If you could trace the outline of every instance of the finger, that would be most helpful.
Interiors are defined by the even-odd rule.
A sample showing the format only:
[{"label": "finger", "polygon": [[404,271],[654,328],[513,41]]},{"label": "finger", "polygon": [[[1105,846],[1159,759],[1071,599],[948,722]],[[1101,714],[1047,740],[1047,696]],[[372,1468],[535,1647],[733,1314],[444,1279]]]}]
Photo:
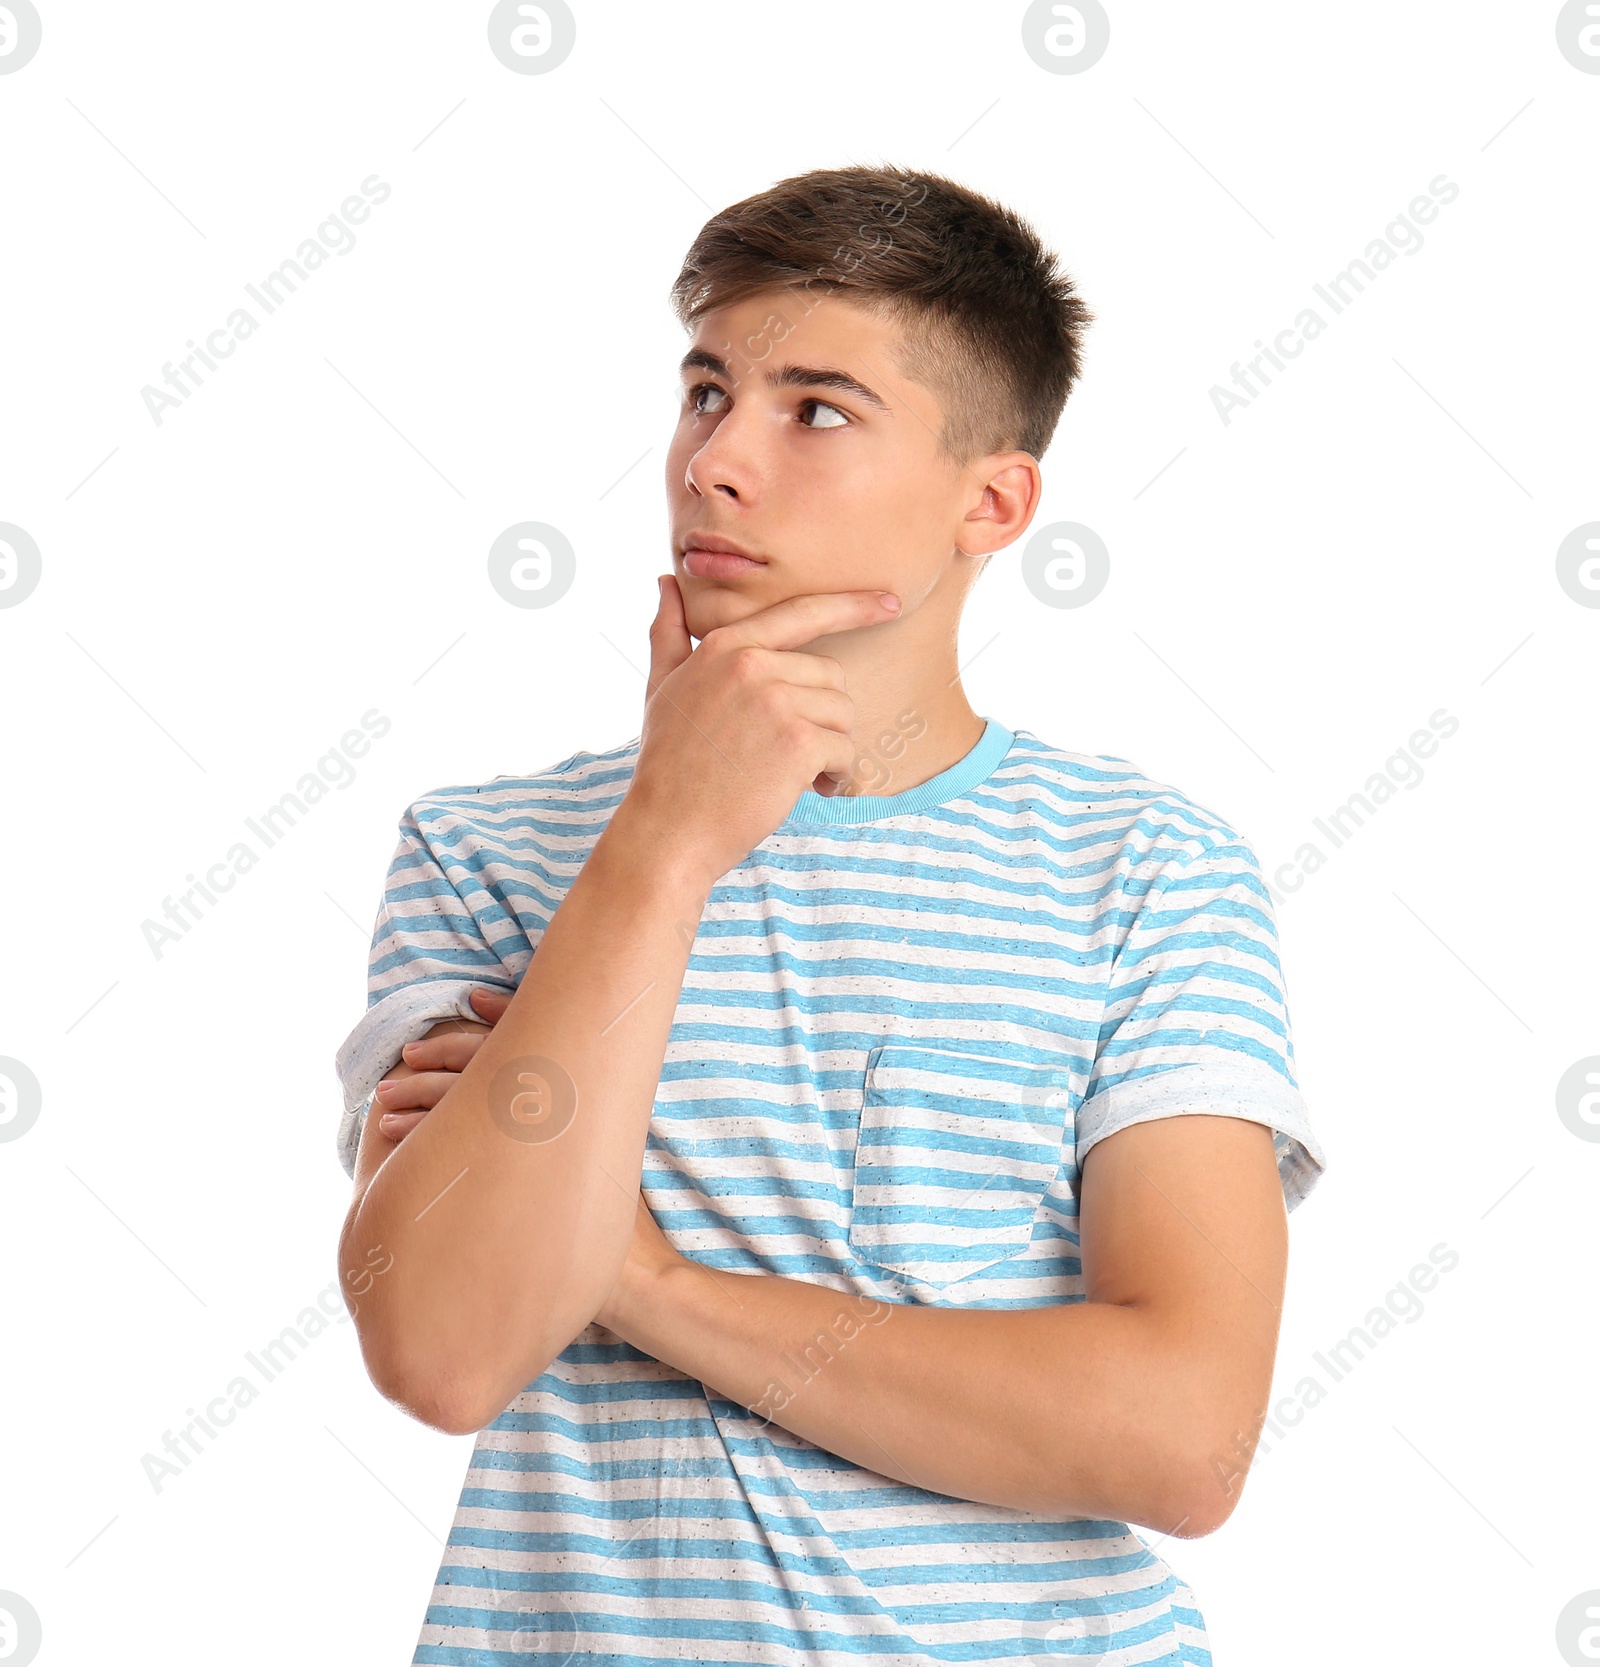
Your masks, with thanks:
[{"label": "finger", "polygon": [[794,688],[785,698],[787,707],[797,715],[821,729],[832,731],[847,737],[851,736],[856,714],[855,701],[844,692],[820,685]]},{"label": "finger", "polygon": [[379,1119],[379,1132],[391,1141],[399,1142],[427,1116],[426,1110],[397,1113],[383,1113]]},{"label": "finger", "polygon": [[462,1070],[474,1055],[490,1028],[485,1021],[460,1021],[474,1028],[447,1032],[414,1040],[403,1045],[401,1056],[402,1062],[416,1071],[431,1069]]},{"label": "finger", "polygon": [[461,1073],[476,1054],[488,1032],[483,1030],[461,1033],[447,1033],[406,1044],[402,1051],[402,1062],[416,1071],[432,1070]]},{"label": "finger", "polygon": [[819,750],[812,755],[819,768],[813,779],[813,790],[824,796],[833,796],[848,785],[855,775],[859,762],[857,750],[852,736],[825,728],[817,731]]},{"label": "finger", "polygon": [[660,593],[657,612],[649,630],[651,650],[651,666],[647,686],[646,701],[650,699],[661,681],[690,657],[694,647],[686,624],[682,594],[674,575],[664,575],[658,581]]},{"label": "finger", "polygon": [[826,688],[842,691],[847,687],[845,673],[840,661],[831,656],[795,650],[787,651],[747,645],[740,652],[750,655],[752,676],[768,676],[797,686]]},{"label": "finger", "polygon": [[475,1009],[483,1013],[493,1024],[503,1015],[510,1003],[513,993],[487,988],[475,988],[470,994],[470,999]]},{"label": "finger", "polygon": [[374,1096],[374,1106],[386,1110],[402,1110],[414,1108],[431,1109],[459,1079],[457,1073],[446,1071],[429,1071],[381,1082]]},{"label": "finger", "polygon": [[897,616],[882,602],[885,593],[874,588],[851,591],[807,594],[784,599],[729,625],[714,628],[704,641],[717,640],[722,647],[750,645],[783,650],[795,649],[822,636],[887,622]]}]

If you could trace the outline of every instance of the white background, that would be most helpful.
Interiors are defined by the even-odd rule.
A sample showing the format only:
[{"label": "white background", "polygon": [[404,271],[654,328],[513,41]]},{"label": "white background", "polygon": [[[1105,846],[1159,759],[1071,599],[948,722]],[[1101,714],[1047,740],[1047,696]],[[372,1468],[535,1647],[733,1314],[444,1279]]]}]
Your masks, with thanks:
[{"label": "white background", "polygon": [[[1418,1661],[1559,1663],[1557,1614],[1600,1580],[1594,1399],[1598,1145],[1557,1118],[1557,1079],[1600,1047],[1596,1007],[1596,610],[1557,586],[1556,546],[1597,517],[1595,160],[1600,84],[1557,52],[1554,4],[1113,4],[1110,50],[1083,74],[1046,74],[1022,49],[1020,4],[581,4],[573,55],[549,75],[514,75],[487,49],[487,4],[42,5],[43,47],[0,87],[0,513],[41,547],[38,591],[0,616],[6,740],[1,1047],[42,1082],[40,1121],[0,1151],[0,1251],[9,1270],[0,1578],[44,1617],[44,1663],[409,1661],[472,1444],[416,1425],[371,1389],[349,1323],[332,1324],[176,1477],[152,1487],[143,1460],[321,1298],[330,1307],[348,1181],[336,1161],[334,1051],[364,1008],[367,941],[401,812],[426,789],[536,768],[637,734],[654,574],[668,570],[662,475],[683,340],[665,298],[684,251],[711,212],[808,168],[888,160],[947,174],[1018,209],[1060,253],[1095,313],[1083,376],[1047,454],[1038,520],[1089,524],[1111,549],[1110,584],[1084,609],[1044,607],[1002,553],[972,597],[961,646],[974,708],[1070,749],[1125,757],[1237,825],[1273,873],[1440,708],[1460,722],[1424,768],[1278,908],[1299,1070],[1331,1167],[1291,1224],[1291,1273],[1275,1394],[1281,1399],[1439,1243],[1460,1263],[1257,1464],[1233,1519],[1207,1540],[1154,1542],[1197,1592],[1219,1667]],[[140,395],[375,172],[393,189],[358,234],[157,426]],[[1223,424],[1209,395],[1444,173],[1460,194],[1256,401]],[[143,928],[374,708],[393,724],[337,789],[159,957]],[[548,611],[512,608],[486,582],[493,537],[527,518],[559,525],[579,557],[572,591]]]}]

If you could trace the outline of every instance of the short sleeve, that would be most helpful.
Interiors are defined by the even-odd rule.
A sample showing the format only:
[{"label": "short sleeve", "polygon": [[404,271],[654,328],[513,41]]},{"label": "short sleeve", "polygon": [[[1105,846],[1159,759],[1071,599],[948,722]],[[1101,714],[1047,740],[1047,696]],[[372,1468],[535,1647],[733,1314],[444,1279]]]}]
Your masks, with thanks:
[{"label": "short sleeve", "polygon": [[398,844],[390,863],[368,955],[368,1009],[337,1051],[335,1066],[345,1094],[336,1145],[343,1168],[353,1177],[363,1120],[377,1082],[399,1061],[404,1044],[423,1035],[432,1024],[449,1018],[481,1019],[467,998],[479,987],[515,990],[532,951],[527,938],[480,871],[481,849],[470,828],[444,808],[419,799],[402,817]]},{"label": "short sleeve", "polygon": [[1288,1211],[1304,1200],[1325,1170],[1325,1157],[1298,1086],[1275,919],[1256,856],[1247,842],[1236,838],[1164,866],[1144,894],[1111,966],[1093,1066],[1077,1121],[1076,1153],[1079,1165],[1097,1140],[1137,1123],[1179,1114],[1225,1115],[1256,1121],[1272,1127],[1277,1165]]}]

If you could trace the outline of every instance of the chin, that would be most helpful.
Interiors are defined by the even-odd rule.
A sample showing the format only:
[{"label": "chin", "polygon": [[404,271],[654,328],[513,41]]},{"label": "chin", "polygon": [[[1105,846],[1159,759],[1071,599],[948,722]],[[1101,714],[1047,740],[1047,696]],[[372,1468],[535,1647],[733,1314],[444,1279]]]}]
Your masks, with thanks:
[{"label": "chin", "polygon": [[699,642],[710,631],[739,621],[770,605],[775,598],[762,601],[707,582],[691,593],[685,588],[684,606],[686,626],[692,638]]}]

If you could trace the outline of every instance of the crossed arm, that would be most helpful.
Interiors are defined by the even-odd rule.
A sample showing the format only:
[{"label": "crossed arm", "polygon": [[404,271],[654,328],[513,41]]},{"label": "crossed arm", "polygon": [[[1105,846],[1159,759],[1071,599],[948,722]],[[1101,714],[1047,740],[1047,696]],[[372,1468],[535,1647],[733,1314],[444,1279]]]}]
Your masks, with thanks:
[{"label": "crossed arm", "polygon": [[[675,1252],[640,1198],[630,1256],[597,1321],[652,1357],[700,1380],[709,1392],[869,1470],[933,1492],[1047,1515],[1133,1522],[1188,1539],[1215,1531],[1236,1505],[1252,1436],[1268,1398],[1286,1275],[1287,1221],[1269,1127],[1241,1118],[1187,1113],[1134,1125],[1102,1139],[1086,1155],[1080,1176],[1078,1229],[1086,1301],[1008,1311],[887,1304],[805,1281],[714,1271]],[[397,1107],[427,1109],[451,1078],[427,1067],[461,1058],[475,1037],[414,1044],[395,1076],[416,1079],[381,1096]],[[481,1409],[480,1429],[504,1410]]]}]

